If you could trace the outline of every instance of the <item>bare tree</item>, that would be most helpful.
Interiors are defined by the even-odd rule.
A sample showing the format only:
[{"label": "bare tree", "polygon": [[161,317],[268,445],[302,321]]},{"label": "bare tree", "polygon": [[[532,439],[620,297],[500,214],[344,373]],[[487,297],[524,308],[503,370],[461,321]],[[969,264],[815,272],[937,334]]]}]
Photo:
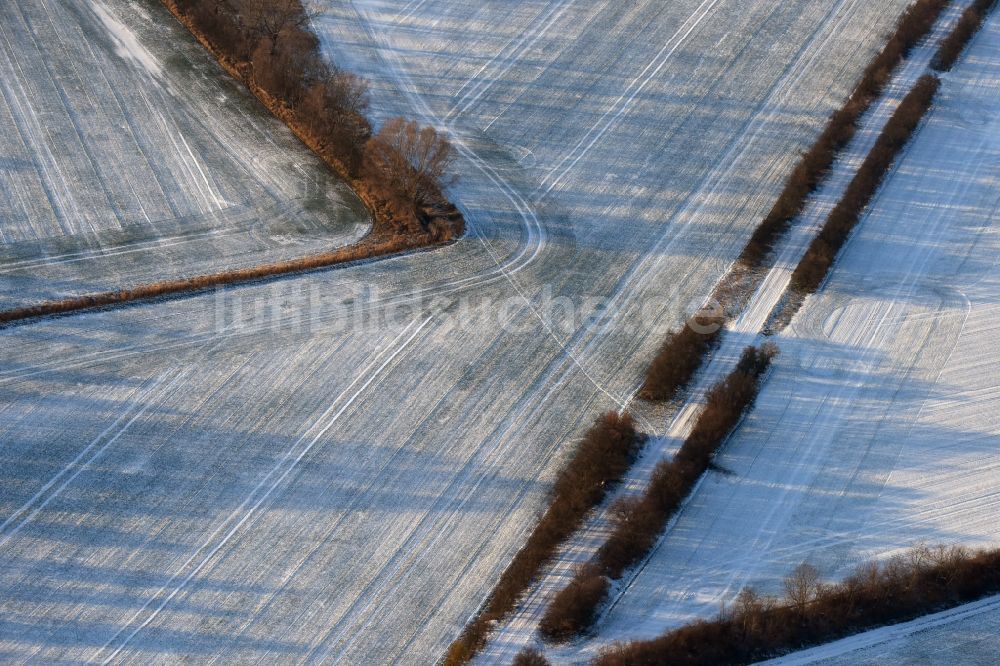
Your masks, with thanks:
[{"label": "bare tree", "polygon": [[773,606],[773,600],[762,596],[751,587],[744,587],[735,600],[732,616],[732,621],[738,622],[741,627],[744,637],[754,635],[760,630],[764,612]]},{"label": "bare tree", "polygon": [[370,142],[370,154],[387,179],[395,184],[400,192],[418,208],[434,203],[441,188],[448,184],[448,171],[454,159],[453,149],[447,138],[431,127],[421,127],[418,123],[401,118],[395,118],[387,122]]},{"label": "bare tree", "polygon": [[786,598],[790,605],[801,612],[815,599],[820,587],[819,571],[807,562],[796,567],[790,575],[785,578],[784,585]]},{"label": "bare tree", "polygon": [[280,36],[288,29],[300,29],[307,26],[311,18],[311,12],[306,6],[298,0],[239,0],[241,15],[245,24],[258,39],[265,39],[269,40],[271,55],[275,52]]},{"label": "bare tree", "polygon": [[349,113],[359,115],[366,115],[369,105],[369,85],[366,79],[328,65],[329,73],[312,85],[309,90],[307,96],[312,109],[318,111],[322,109],[331,110],[341,113]]},{"label": "bare tree", "polygon": [[233,3],[229,0],[203,0],[204,4],[208,6],[213,13],[217,14],[233,11]]}]

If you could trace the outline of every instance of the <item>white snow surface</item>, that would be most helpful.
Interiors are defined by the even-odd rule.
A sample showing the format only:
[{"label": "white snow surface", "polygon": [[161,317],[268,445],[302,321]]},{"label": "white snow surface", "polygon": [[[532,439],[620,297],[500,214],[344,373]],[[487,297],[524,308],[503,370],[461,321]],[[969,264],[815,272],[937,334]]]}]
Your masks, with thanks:
[{"label": "white snow surface", "polygon": [[370,229],[367,211],[349,188],[221,67],[158,2],[115,0],[11,0],[0,4],[0,305],[1,309],[62,296],[113,289],[170,278],[185,277],[310,254],[353,243]]},{"label": "white snow surface", "polygon": [[712,473],[695,494],[649,560],[625,582],[601,620],[597,639],[553,652],[556,659],[578,660],[610,641],[649,638],[699,617],[712,616],[745,585],[778,594],[783,576],[802,561],[816,565],[827,579],[840,579],[865,559],[886,557],[919,543],[995,546],[1000,539],[1000,383],[1000,355],[995,341],[1000,325],[1000,37],[1000,17],[994,14],[954,72],[946,75],[937,103],[849,242],[824,288],[808,300],[787,330],[775,339],[783,351],[753,410],[717,460],[724,473]]},{"label": "white snow surface", "polygon": [[[0,602],[0,652],[10,660],[158,662],[171,660],[257,662],[427,663],[436,660],[480,604],[529,531],[574,440],[600,411],[627,404],[667,326],[675,326],[710,292],[771,204],[800,150],[811,143],[905,5],[905,0],[796,0],[786,3],[707,0],[621,2],[421,0],[405,3],[333,3],[316,24],[337,62],[372,78],[379,116],[412,115],[450,130],[461,152],[453,195],[469,221],[470,236],[447,248],[193,297],[38,322],[0,331]],[[608,318],[590,326],[545,315],[548,296],[602,303]],[[263,318],[239,327],[226,316],[232,303]],[[486,302],[483,318],[461,317],[460,297]],[[207,80],[189,96],[208,105],[219,83]],[[142,39],[141,20],[116,13],[155,56],[162,52]],[[650,415],[642,424],[657,435],[665,420]],[[0,8],[37,6],[22,0]]]},{"label": "white snow surface", "polygon": [[163,71],[158,61],[142,44],[134,32],[114,16],[107,6],[98,0],[90,0],[94,12],[112,35],[116,42],[116,52],[124,58],[129,59],[138,64],[148,73],[155,78],[163,78]]},{"label": "white snow surface", "polygon": [[580,529],[559,548],[517,608],[494,632],[478,660],[483,663],[510,662],[519,652],[530,646],[541,647],[537,628],[551,600],[571,582],[581,564],[594,558],[611,533],[611,508],[620,497],[641,497],[659,461],[672,457],[690,433],[703,406],[706,393],[735,369],[744,347],[759,343],[773,313],[779,308],[796,266],[870,151],[897,106],[927,70],[941,38],[950,33],[969,0],[954,3],[942,14],[930,34],[910,51],[907,58],[896,68],[883,93],[859,120],[857,131],[841,152],[822,185],[809,199],[802,213],[775,246],[773,264],[743,309],[728,326],[720,344],[683,394],[683,399],[670,420],[664,437],[656,438],[647,445],[622,482],[586,520]]}]

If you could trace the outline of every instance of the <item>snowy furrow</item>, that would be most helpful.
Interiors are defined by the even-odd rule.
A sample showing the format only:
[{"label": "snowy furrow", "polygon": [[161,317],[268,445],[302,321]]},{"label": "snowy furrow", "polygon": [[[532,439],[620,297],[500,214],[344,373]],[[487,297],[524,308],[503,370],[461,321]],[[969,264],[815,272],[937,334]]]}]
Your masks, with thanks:
[{"label": "snowy furrow", "polygon": [[483,663],[510,662],[519,651],[539,641],[535,631],[550,600],[570,582],[580,564],[591,560],[610,533],[610,506],[619,497],[641,495],[658,462],[671,456],[693,427],[707,391],[733,369],[745,346],[755,343],[784,294],[800,259],[851,181],[857,168],[868,154],[894,110],[920,77],[926,72],[940,39],[951,31],[968,1],[954,4],[944,13],[927,39],[915,48],[894,74],[883,95],[864,115],[852,140],[839,156],[820,190],[811,196],[804,211],[775,249],[775,262],[739,316],[727,329],[720,347],[686,392],[687,398],[674,415],[664,436],[653,441],[630,471],[619,488],[567,543],[563,545],[512,617],[497,632],[482,656]]},{"label": "snowy furrow", "polygon": [[[335,60],[373,79],[378,113],[443,119],[476,82],[465,84],[509,41],[505,54],[485,70],[481,97],[446,125],[464,148],[453,193],[470,223],[471,237],[444,249],[183,299],[36,323],[0,332],[0,454],[7,473],[0,487],[0,515],[20,521],[44,504],[4,545],[0,589],[0,650],[17,658],[126,661],[301,660],[426,663],[439,657],[523,541],[574,438],[598,412],[628,399],[665,328],[682,320],[718,279],[771,203],[800,148],[809,144],[898,14],[906,0],[825,2],[717,2],[630,104],[615,103],[629,87],[703,2],[426,2],[335,4],[316,23]],[[543,178],[610,111],[623,113],[543,201],[531,200]],[[593,326],[547,309],[548,295],[580,306],[584,298],[607,304],[614,321]],[[211,127],[235,151],[252,150],[268,133]],[[354,383],[364,388],[325,432],[323,414]],[[196,108],[212,108],[217,82],[207,82],[188,97]],[[462,307],[461,298],[484,302],[479,319]],[[259,318],[237,326],[234,311]],[[431,317],[411,343],[404,335]],[[537,17],[549,17],[520,42]],[[149,123],[174,122],[166,112]]]},{"label": "snowy furrow", "polygon": [[[712,474],[702,485],[659,548],[604,619],[599,642],[650,637],[694,618],[712,615],[745,585],[778,593],[783,575],[805,560],[836,580],[865,558],[885,557],[920,542],[986,545],[1000,539],[997,444],[1000,440],[995,336],[998,329],[997,225],[1000,221],[998,113],[1000,106],[1000,20],[993,16],[961,64],[946,77],[937,104],[853,236],[824,290],[810,298],[778,341],[784,351],[750,415],[718,461],[727,474]],[[567,650],[563,657],[594,653],[596,642]]]},{"label": "snowy furrow", "polygon": [[366,233],[370,225],[363,207],[351,191],[227,75],[162,6],[150,2],[146,8],[118,0],[90,0],[78,3],[20,0],[3,4],[0,16],[0,185],[0,309],[53,297],[198,274],[304,255],[351,243]]}]

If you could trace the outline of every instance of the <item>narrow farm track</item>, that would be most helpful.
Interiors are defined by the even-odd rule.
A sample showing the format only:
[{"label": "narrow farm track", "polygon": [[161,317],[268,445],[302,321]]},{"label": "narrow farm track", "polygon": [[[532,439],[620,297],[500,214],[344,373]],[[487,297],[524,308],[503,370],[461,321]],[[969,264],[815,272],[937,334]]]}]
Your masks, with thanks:
[{"label": "narrow farm track", "polygon": [[[778,341],[784,352],[753,411],[718,462],[729,474],[713,474],[704,482],[657,551],[603,620],[599,642],[652,636],[693,619],[712,615],[747,584],[771,593],[780,591],[782,577],[799,562],[810,562],[831,579],[841,578],[863,559],[888,556],[920,542],[995,546],[1000,502],[996,491],[998,423],[997,359],[991,341],[998,327],[997,229],[1000,213],[996,184],[1000,158],[995,119],[1000,97],[995,75],[1000,62],[1000,21],[994,14],[955,70],[946,75],[938,101],[857,229],[823,290],[809,299]],[[917,654],[906,641],[867,654],[862,634],[855,652],[844,652],[840,662],[822,647],[815,652],[818,663],[869,663],[866,658],[905,661]],[[598,649],[596,642],[576,648],[574,659]],[[967,654],[956,644],[955,655]]]},{"label": "narrow farm track", "polygon": [[[450,131],[463,150],[453,195],[470,224],[470,237],[448,248],[192,297],[33,323],[0,331],[0,458],[9,472],[0,485],[0,516],[22,526],[2,546],[0,651],[20,658],[145,662],[184,655],[191,659],[360,661],[422,663],[438,658],[522,542],[572,441],[598,412],[627,401],[662,335],[711,289],[771,202],[800,148],[809,144],[906,2],[845,0],[836,6],[812,0],[757,7],[738,2],[484,3],[430,1],[333,3],[315,24],[334,60],[374,80],[374,107],[384,116],[419,116]],[[606,303],[612,320],[595,325],[551,315],[546,296]],[[546,196],[533,198],[548,173],[561,178]],[[477,319],[462,300],[485,302]],[[171,388],[146,394],[162,376]],[[233,135],[232,150],[253,150]]]},{"label": "narrow farm track", "polygon": [[[537,627],[551,599],[569,583],[580,565],[592,559],[610,534],[610,507],[618,497],[641,495],[659,461],[671,456],[691,431],[708,390],[733,370],[745,346],[756,344],[789,285],[792,273],[829,213],[841,198],[860,164],[868,154],[898,104],[927,70],[940,39],[949,33],[968,1],[954,4],[941,16],[934,30],[897,69],[883,96],[873,104],[860,121],[858,131],[840,155],[820,190],[811,196],[804,211],[775,249],[775,262],[741,313],[727,329],[720,346],[686,391],[686,399],[673,416],[663,436],[651,442],[613,495],[589,517],[582,528],[563,546],[511,618],[498,631],[482,655],[482,663],[509,662],[520,650],[538,643]],[[625,581],[616,588],[609,605],[613,608],[637,572],[627,572]],[[695,587],[699,581],[693,580],[687,584]]]}]

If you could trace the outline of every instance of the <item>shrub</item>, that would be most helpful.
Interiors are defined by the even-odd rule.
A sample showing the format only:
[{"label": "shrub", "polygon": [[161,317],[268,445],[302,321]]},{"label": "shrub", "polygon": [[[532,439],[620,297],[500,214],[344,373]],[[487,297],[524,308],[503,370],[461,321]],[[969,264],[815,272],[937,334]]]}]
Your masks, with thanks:
[{"label": "shrub", "polygon": [[886,44],[867,66],[854,90],[841,108],[832,114],[824,130],[794,168],[771,210],[752,235],[740,258],[742,262],[750,266],[758,266],[773,248],[775,243],[787,229],[793,219],[802,212],[809,195],[815,191],[833,164],[837,153],[844,148],[854,135],[860,117],[869,107],[873,99],[880,95],[892,72],[918,41],[928,34],[949,0],[916,0],[901,17]]},{"label": "shrub", "polygon": [[616,579],[629,567],[638,562],[652,547],[669,518],[677,509],[700,477],[709,467],[716,452],[756,397],[760,377],[765,373],[777,351],[772,345],[764,345],[760,349],[749,347],[745,350],[736,368],[708,392],[705,406],[690,434],[672,460],[660,462],[654,470],[647,490],[641,498],[618,506],[611,535],[598,552],[597,560],[606,575]]},{"label": "shrub", "polygon": [[996,0],[977,0],[965,10],[951,33],[941,42],[932,62],[932,67],[940,72],[950,71],[972,38],[978,31],[984,21],[986,16],[996,6]]},{"label": "shrub", "polygon": [[395,118],[386,122],[375,137],[369,140],[367,149],[373,167],[417,208],[433,205],[437,193],[444,183],[453,160],[453,150],[447,139],[431,127],[421,127],[415,122],[400,118]]},{"label": "shrub", "polygon": [[526,649],[517,654],[512,663],[515,666],[550,666],[548,661],[539,651],[532,649]]},{"label": "shrub", "polygon": [[756,397],[760,379],[769,367],[778,350],[770,344],[758,348],[750,347],[745,349],[735,369],[708,392],[705,406],[690,434],[672,460],[659,462],[642,497],[619,500],[612,508],[612,534],[597,552],[595,566],[582,569],[568,587],[557,595],[546,617],[549,621],[548,628],[542,630],[543,637],[562,640],[585,631],[596,616],[596,607],[604,600],[604,595],[597,595],[595,577],[619,578],[625,570],[640,561],[654,545],[670,517],[675,513],[700,477],[709,467],[717,451]]},{"label": "shrub", "polygon": [[[368,86],[365,80],[325,64],[318,51],[318,39],[307,29],[308,17],[300,0],[163,0],[166,6],[215,49],[225,65],[235,63],[235,72],[250,70],[248,85],[260,87],[266,103],[269,98],[285,106],[272,110],[285,119],[284,111],[290,111],[292,128],[329,163],[341,168],[343,177],[351,179],[359,175],[372,128],[363,114],[368,109]],[[182,293],[322,267],[397,252],[433,242],[449,241],[465,229],[461,213],[443,197],[440,187],[444,181],[443,171],[451,162],[440,159],[433,165],[444,168],[421,180],[421,224],[407,224],[406,215],[392,215],[391,198],[400,196],[399,191],[373,199],[373,194],[386,191],[385,184],[352,180],[353,187],[374,212],[375,236],[352,247],[286,261],[137,286],[131,288],[67,298],[0,312],[0,324]],[[438,151],[445,151],[447,142],[435,133]]]},{"label": "shrub", "polygon": [[904,147],[929,108],[941,82],[933,75],[924,75],[906,96],[887,123],[872,149],[846,189],[841,199],[831,212],[820,232],[801,259],[792,277],[792,287],[803,293],[810,293],[816,290],[831,268],[838,252],[853,230],[871,199],[875,194],[900,150]]},{"label": "shrub", "polygon": [[783,599],[761,596],[751,589],[744,589],[731,607],[723,610],[715,620],[695,622],[651,640],[616,645],[604,651],[594,663],[600,666],[675,664],[679,666],[705,666],[723,664],[748,664],[886,624],[903,621],[948,607],[955,606],[1000,591],[1000,549],[970,552],[962,547],[918,548],[881,564],[867,563],[859,566],[853,574],[839,584],[821,584],[812,566],[800,565],[786,580],[786,594]]},{"label": "shrub", "polygon": [[[194,32],[208,42],[229,70],[239,77],[316,152],[348,179],[373,211],[377,233],[384,236],[399,235],[418,239],[423,243],[449,241],[464,232],[464,222],[459,211],[444,197],[445,171],[451,164],[449,142],[431,128],[422,128],[410,121],[401,120],[388,122],[374,145],[371,126],[365,115],[368,108],[368,83],[327,63],[321,53],[318,40],[309,28],[309,16],[301,0],[163,0]],[[429,145],[434,150],[424,153],[418,152]],[[425,162],[414,162],[414,158],[431,158]],[[408,143],[398,138],[417,138]],[[418,151],[402,154],[405,150],[414,148]],[[428,136],[434,141],[423,143]]]},{"label": "shrub", "polygon": [[597,608],[606,599],[609,589],[609,580],[593,566],[584,566],[567,587],[562,590],[551,602],[539,624],[539,631],[545,640],[556,641],[565,640],[577,635],[592,624],[596,618]]},{"label": "shrub", "polygon": [[714,324],[714,329],[708,333],[697,332],[689,325],[669,334],[648,368],[645,380],[640,392],[642,398],[653,401],[666,401],[672,399],[693,377],[702,364],[708,352],[715,347],[722,334],[722,319],[718,318],[705,323]]},{"label": "shrub", "polygon": [[40,303],[15,309],[0,311],[0,325],[43,316],[59,315],[85,310],[199,291],[215,287],[237,284],[292,273],[318,269],[376,256],[382,256],[416,247],[416,241],[403,238],[392,238],[377,241],[369,239],[359,244],[333,251],[285,261],[203,275],[136,286],[131,288],[85,295]]},{"label": "shrub", "polygon": [[630,415],[608,412],[597,419],[581,441],[554,483],[548,508],[534,528],[525,545],[515,556],[496,584],[483,609],[450,647],[445,659],[446,665],[467,663],[483,646],[492,623],[501,620],[515,608],[518,600],[562,542],[576,531],[589,511],[602,502],[613,485],[619,482],[633,461],[643,441]]},{"label": "shrub", "polygon": [[[854,90],[841,108],[832,114],[824,130],[796,165],[768,214],[752,234],[739,259],[744,265],[755,267],[761,264],[795,217],[801,213],[809,196],[817,189],[832,166],[838,152],[843,149],[855,134],[858,121],[874,99],[880,95],[892,72],[918,41],[927,35],[949,0],[917,0],[902,15],[886,44],[867,66]],[[648,369],[640,395],[647,400],[664,401],[672,399],[683,386],[689,382],[721,335],[721,330],[702,336],[686,326],[679,331],[670,333]],[[824,263],[831,262],[836,250],[825,240],[813,247],[814,267],[803,269],[802,278],[806,277],[806,271],[820,270]]]}]

